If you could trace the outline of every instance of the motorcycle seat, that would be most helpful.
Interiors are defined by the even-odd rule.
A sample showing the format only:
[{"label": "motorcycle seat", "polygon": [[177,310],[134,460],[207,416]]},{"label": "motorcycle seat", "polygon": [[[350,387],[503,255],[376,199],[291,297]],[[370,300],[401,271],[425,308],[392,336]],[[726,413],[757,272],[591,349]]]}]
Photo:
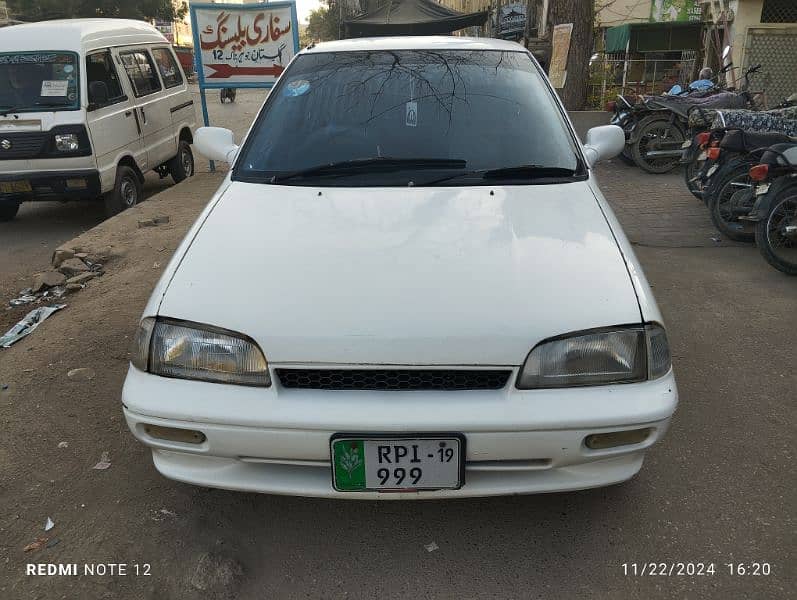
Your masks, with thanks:
[{"label": "motorcycle seat", "polygon": [[794,141],[790,143],[781,143],[770,146],[763,154],[759,163],[775,166],[786,166],[797,167],[797,142]]},{"label": "motorcycle seat", "polygon": [[767,148],[775,144],[788,143],[794,140],[787,135],[782,133],[772,132],[752,132],[739,129],[727,131],[720,142],[719,147],[724,150],[731,152],[744,153],[748,153],[757,150]]}]

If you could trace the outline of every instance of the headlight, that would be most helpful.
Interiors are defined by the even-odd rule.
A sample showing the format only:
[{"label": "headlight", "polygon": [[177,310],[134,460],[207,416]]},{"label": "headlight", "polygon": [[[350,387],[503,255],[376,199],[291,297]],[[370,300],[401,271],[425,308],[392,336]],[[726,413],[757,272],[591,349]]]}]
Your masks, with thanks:
[{"label": "headlight", "polygon": [[660,377],[670,370],[670,357],[666,334],[661,326],[653,324],[645,327],[617,327],[582,333],[550,340],[537,345],[528,356],[518,378],[517,387],[522,389],[567,387],[637,382]]},{"label": "headlight", "polygon": [[57,151],[68,152],[74,152],[78,150],[80,145],[78,135],[70,133],[71,134],[55,134],[55,143]]},{"label": "headlight", "polygon": [[206,326],[153,319],[149,318],[142,321],[136,336],[132,362],[135,367],[162,376],[222,383],[267,387],[271,385],[267,362],[261,350],[252,340],[231,332],[223,332]]}]

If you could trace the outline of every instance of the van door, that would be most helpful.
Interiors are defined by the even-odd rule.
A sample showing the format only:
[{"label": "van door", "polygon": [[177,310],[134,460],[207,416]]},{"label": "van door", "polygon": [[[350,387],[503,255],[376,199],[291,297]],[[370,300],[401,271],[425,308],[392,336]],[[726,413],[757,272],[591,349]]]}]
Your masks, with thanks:
[{"label": "van door", "polygon": [[146,164],[146,157],[142,147],[141,132],[135,112],[135,105],[129,96],[130,92],[120,78],[110,50],[104,49],[86,55],[86,87],[88,95],[87,124],[95,155],[103,194],[113,188],[115,182],[117,161],[124,155],[131,155],[142,169]]},{"label": "van door", "polygon": [[187,87],[182,69],[172,49],[166,46],[152,47],[151,51],[166,91],[165,100],[171,116],[172,130],[175,136],[179,139],[180,131],[186,127],[193,133],[196,123],[194,101]]},{"label": "van door", "polygon": [[139,48],[119,50],[119,56],[125,69],[136,99],[136,108],[142,130],[143,147],[146,153],[148,169],[153,169],[174,157],[177,152],[177,142],[171,128],[171,116],[165,98],[167,94],[164,90],[152,58],[147,49],[143,47]]}]

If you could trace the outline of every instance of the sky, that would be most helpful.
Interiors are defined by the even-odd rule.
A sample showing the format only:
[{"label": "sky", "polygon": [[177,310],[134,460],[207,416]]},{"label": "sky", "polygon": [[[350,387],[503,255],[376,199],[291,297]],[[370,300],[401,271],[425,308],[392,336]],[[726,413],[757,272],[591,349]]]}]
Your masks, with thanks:
[{"label": "sky", "polygon": [[309,15],[310,11],[316,9],[321,3],[317,0],[297,0],[297,14],[300,22],[306,23]]}]

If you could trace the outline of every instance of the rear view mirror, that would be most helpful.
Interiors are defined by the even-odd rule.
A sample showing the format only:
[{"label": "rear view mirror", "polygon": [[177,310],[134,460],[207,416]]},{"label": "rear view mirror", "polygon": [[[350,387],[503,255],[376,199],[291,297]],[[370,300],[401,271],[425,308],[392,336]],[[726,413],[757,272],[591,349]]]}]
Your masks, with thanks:
[{"label": "rear view mirror", "polygon": [[232,163],[237,155],[238,147],[234,142],[233,132],[228,129],[216,127],[202,127],[195,132],[193,145],[199,153],[211,160],[224,161],[222,162]]},{"label": "rear view mirror", "polygon": [[107,104],[109,100],[109,92],[106,83],[102,81],[92,81],[89,85],[89,104],[94,106],[95,108],[103,106]]},{"label": "rear view mirror", "polygon": [[622,129],[615,125],[606,125],[592,128],[587,131],[586,140],[584,147],[584,152],[590,168],[600,161],[616,156],[623,150],[625,143],[625,135]]}]

